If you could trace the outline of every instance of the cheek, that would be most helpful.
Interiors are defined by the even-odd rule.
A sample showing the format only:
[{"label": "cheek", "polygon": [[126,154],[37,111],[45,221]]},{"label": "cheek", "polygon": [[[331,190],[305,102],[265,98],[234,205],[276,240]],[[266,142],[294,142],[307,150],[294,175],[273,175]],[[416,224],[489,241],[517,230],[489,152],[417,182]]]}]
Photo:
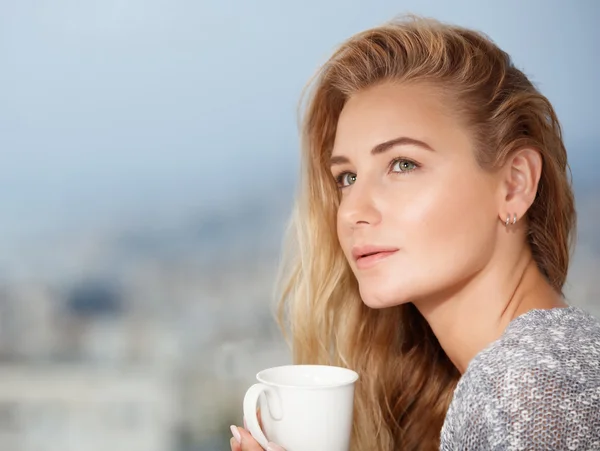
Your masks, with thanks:
[{"label": "cheek", "polygon": [[401,248],[401,253],[387,264],[382,264],[380,269],[369,274],[358,274],[362,297],[366,305],[376,308],[395,305],[411,301],[445,289],[470,277],[482,268],[492,256],[497,228],[493,194],[489,189],[471,180],[451,185],[454,189],[447,189],[448,184],[430,185],[402,201],[386,204],[384,214],[386,237],[396,237],[394,244]]},{"label": "cheek", "polygon": [[[386,206],[386,216],[393,219],[401,240],[406,242],[407,249],[419,250],[417,246],[424,250],[440,246],[445,247],[454,243],[470,243],[489,236],[490,225],[496,216],[495,199],[494,194],[485,179],[474,177],[463,177],[420,184],[420,189],[403,200],[401,205],[390,203]],[[434,257],[436,254],[430,254],[426,257]]]}]

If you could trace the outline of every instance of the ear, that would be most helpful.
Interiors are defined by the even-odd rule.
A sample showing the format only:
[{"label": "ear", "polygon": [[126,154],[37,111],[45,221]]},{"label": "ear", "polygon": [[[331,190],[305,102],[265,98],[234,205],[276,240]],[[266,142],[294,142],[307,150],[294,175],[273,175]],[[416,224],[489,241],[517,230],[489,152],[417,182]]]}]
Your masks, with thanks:
[{"label": "ear", "polygon": [[513,224],[516,215],[517,220],[523,218],[535,199],[542,170],[543,164],[541,154],[537,149],[531,148],[523,148],[513,153],[506,161],[502,173],[502,182],[501,187],[502,191],[501,208],[499,212],[500,219],[503,223],[509,218],[509,224]]}]

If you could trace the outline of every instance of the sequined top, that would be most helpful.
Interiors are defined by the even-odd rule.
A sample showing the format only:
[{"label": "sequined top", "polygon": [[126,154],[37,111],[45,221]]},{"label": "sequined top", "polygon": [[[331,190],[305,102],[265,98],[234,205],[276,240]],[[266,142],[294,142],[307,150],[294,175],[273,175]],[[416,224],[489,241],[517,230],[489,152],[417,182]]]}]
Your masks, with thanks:
[{"label": "sequined top", "polygon": [[471,362],[457,385],[441,433],[441,451],[471,450],[529,450],[600,450],[600,321],[577,307],[544,310],[533,310],[513,320],[500,338],[478,354]]}]

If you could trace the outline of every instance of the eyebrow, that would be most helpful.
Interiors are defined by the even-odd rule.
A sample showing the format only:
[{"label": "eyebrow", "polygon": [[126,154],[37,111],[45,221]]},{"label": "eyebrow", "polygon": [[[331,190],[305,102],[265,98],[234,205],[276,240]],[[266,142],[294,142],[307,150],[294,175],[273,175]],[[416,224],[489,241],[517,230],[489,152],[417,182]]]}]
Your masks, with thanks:
[{"label": "eyebrow", "polygon": [[[434,149],[426,143],[422,141],[415,139],[407,137],[400,137],[383,142],[377,145],[369,152],[373,155],[381,154],[396,146],[402,146],[407,145],[419,147],[429,151],[434,151]],[[330,159],[330,165],[332,166],[349,163],[349,159],[347,157],[339,155],[341,156],[332,156]]]}]

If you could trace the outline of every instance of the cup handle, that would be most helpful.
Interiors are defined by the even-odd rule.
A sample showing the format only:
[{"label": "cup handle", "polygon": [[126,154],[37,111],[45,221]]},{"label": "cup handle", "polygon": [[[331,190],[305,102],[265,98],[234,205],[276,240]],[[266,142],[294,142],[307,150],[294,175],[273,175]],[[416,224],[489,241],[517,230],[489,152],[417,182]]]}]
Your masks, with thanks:
[{"label": "cup handle", "polygon": [[249,388],[244,396],[243,407],[243,411],[248,429],[256,441],[266,450],[269,441],[260,427],[257,414],[257,406],[260,395],[264,392],[267,396],[269,414],[275,419],[281,419],[281,405],[278,395],[269,387],[261,383],[256,383]]}]

